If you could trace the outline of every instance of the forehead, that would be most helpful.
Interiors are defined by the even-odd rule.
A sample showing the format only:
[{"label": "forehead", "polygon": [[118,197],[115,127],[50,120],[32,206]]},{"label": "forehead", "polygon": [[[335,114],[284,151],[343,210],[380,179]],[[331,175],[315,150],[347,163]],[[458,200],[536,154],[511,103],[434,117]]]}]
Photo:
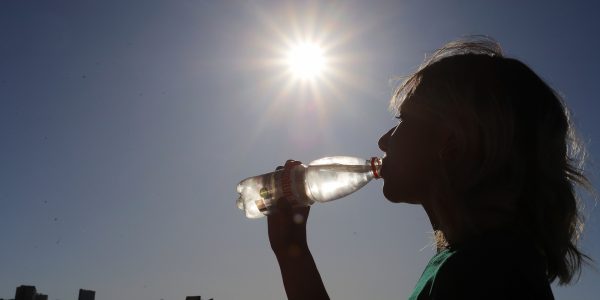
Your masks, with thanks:
[{"label": "forehead", "polygon": [[434,110],[432,109],[430,101],[414,95],[406,98],[400,105],[399,110],[398,108],[399,113],[403,116],[413,116],[430,117],[434,117]]}]

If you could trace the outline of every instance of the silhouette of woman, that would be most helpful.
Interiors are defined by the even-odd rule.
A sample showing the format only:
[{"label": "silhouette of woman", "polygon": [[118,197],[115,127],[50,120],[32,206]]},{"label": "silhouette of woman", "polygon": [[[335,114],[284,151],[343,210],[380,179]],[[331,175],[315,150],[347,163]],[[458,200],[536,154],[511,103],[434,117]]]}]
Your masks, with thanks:
[{"label": "silhouette of woman", "polygon": [[[583,173],[576,150],[581,149],[576,141],[566,107],[558,95],[526,65],[515,59],[503,57],[498,43],[488,38],[474,37],[449,43],[437,51],[396,89],[390,107],[397,112],[399,123],[380,138],[379,147],[385,154],[381,171],[384,180],[383,193],[390,202],[420,204],[425,210],[435,233],[437,252],[427,265],[409,299],[553,299],[550,283],[556,279],[562,284],[570,282],[580,271],[582,262],[589,259],[577,249],[576,241],[583,225],[574,189],[578,185],[590,187]],[[276,211],[268,215],[268,230],[270,243],[279,263],[288,299],[329,299],[306,241],[306,223],[310,207],[292,207],[285,201],[279,201]]]}]

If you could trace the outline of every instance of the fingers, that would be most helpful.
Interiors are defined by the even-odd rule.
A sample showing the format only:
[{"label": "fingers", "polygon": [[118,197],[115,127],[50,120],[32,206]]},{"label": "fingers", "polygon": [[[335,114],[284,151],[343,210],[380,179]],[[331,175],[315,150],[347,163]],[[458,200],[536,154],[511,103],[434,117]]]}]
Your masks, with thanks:
[{"label": "fingers", "polygon": [[288,200],[287,198],[283,197],[276,200],[278,201],[275,202],[275,206],[278,212],[280,213],[289,214],[287,215],[291,214],[292,210],[292,206]]},{"label": "fingers", "polygon": [[272,208],[271,213],[266,217],[271,218],[280,218],[289,220],[294,223],[300,225],[306,223],[309,213],[310,207],[306,206],[300,207],[294,207],[285,197],[277,199],[276,203]]},{"label": "fingers", "polygon": [[[272,208],[271,213],[277,215],[293,220],[293,222],[297,224],[301,224],[305,223],[308,216],[309,207],[296,207],[292,205],[291,201],[283,197],[276,200]],[[276,170],[288,169],[300,164],[302,162],[290,159],[285,162],[284,166],[277,166]]]},{"label": "fingers", "polygon": [[280,170],[286,168],[301,164],[301,162],[296,160],[290,159],[285,162],[284,166],[278,166],[277,165],[276,170]]},{"label": "fingers", "polygon": [[309,215],[310,207],[306,206],[297,207],[293,206],[286,198],[281,198],[277,201],[276,210],[277,208],[277,213],[291,219],[294,223],[299,225],[305,223]]},{"label": "fingers", "polygon": [[296,165],[300,165],[301,163],[302,162],[298,161],[290,159],[291,160],[287,160],[284,166],[286,168],[290,168]]}]

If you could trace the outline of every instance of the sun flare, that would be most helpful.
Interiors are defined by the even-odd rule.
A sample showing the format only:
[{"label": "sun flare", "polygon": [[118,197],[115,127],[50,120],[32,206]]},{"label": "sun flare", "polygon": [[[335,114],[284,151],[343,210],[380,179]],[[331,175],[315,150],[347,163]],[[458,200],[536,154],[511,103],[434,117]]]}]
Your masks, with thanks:
[{"label": "sun flare", "polygon": [[296,44],[290,48],[286,60],[287,64],[291,73],[296,77],[302,79],[313,79],[320,76],[323,72],[326,62],[322,47],[314,43],[305,42],[305,43]]},{"label": "sun flare", "polygon": [[251,132],[248,139],[255,143],[259,143],[266,131],[281,118],[281,122],[295,126],[305,126],[297,130],[292,139],[295,145],[303,149],[308,149],[320,142],[335,143],[337,137],[330,132],[332,116],[340,107],[352,108],[356,101],[349,101],[353,92],[367,92],[374,83],[359,69],[367,65],[370,54],[360,53],[360,39],[369,27],[355,26],[344,19],[350,12],[342,5],[333,10],[331,5],[322,6],[318,1],[281,1],[285,4],[275,13],[257,8],[256,12],[261,26],[248,31],[248,40],[250,48],[246,49],[249,58],[243,66],[256,72],[256,78],[252,78],[253,84],[248,86],[248,91],[262,99],[259,105],[261,116],[251,127]]}]

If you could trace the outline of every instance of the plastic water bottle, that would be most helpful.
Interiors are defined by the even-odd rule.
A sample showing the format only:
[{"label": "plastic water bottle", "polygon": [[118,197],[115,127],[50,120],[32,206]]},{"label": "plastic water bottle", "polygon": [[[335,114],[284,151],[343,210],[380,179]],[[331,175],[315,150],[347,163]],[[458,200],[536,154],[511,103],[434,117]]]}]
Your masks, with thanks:
[{"label": "plastic water bottle", "polygon": [[376,157],[366,160],[360,158],[344,156],[322,158],[311,162],[308,166],[300,163],[288,164],[282,169],[273,172],[244,179],[238,184],[237,189],[239,196],[237,203],[238,208],[244,211],[247,218],[259,218],[268,214],[271,208],[278,200],[284,198],[291,202],[292,206],[309,206],[316,202],[326,202],[341,198],[354,192],[361,188],[374,178],[380,178],[381,159]]}]

